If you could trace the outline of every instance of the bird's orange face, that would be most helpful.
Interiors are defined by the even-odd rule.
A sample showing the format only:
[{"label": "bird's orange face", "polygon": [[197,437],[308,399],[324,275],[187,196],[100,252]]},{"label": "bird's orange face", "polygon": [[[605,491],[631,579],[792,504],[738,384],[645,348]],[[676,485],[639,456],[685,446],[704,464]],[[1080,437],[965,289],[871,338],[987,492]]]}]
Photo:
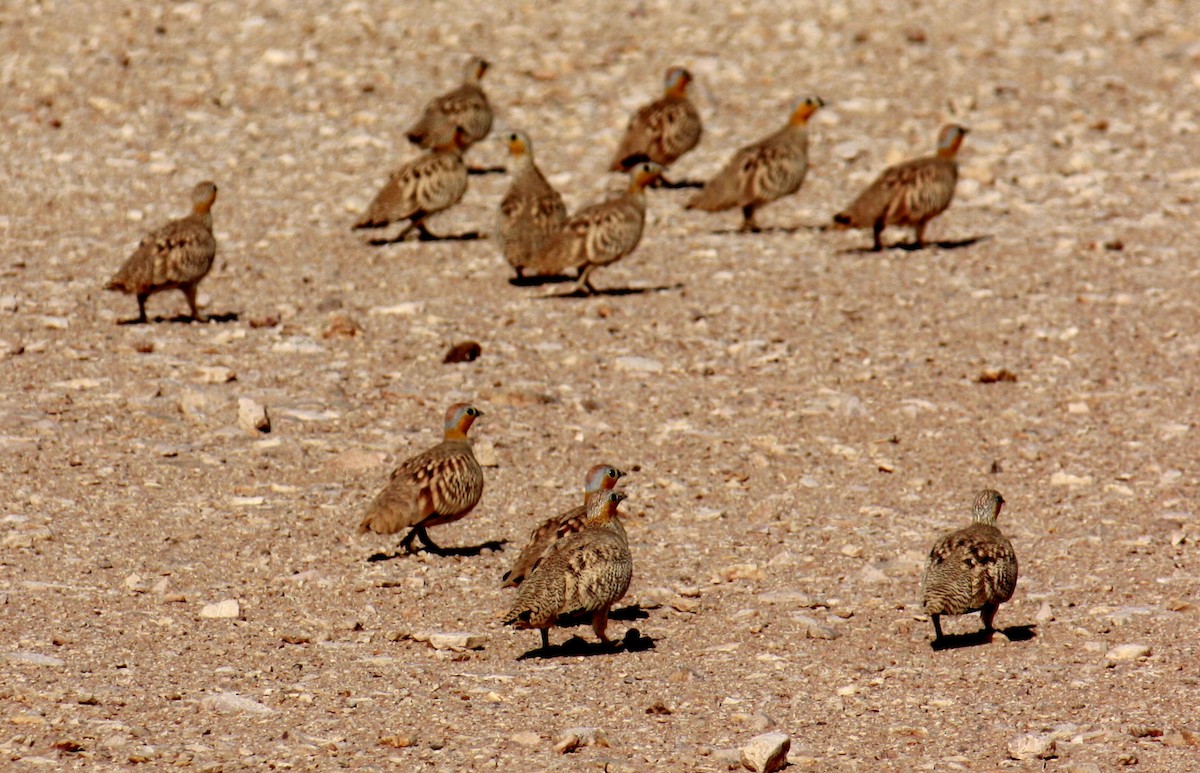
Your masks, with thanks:
[{"label": "bird's orange face", "polygon": [[965,137],[969,130],[957,124],[950,124],[943,127],[939,133],[937,151],[938,155],[943,157],[952,158],[956,155]]},{"label": "bird's orange face", "polygon": [[645,162],[634,167],[631,174],[631,179],[632,187],[638,191],[642,190],[662,175],[663,167],[657,163],[651,162]]},{"label": "bird's orange face", "polygon": [[483,415],[478,409],[467,403],[458,403],[453,405],[448,409],[445,419],[445,438],[450,439],[460,439],[465,438],[475,419]]},{"label": "bird's orange face", "polygon": [[519,132],[514,132],[509,134],[505,137],[505,141],[510,153],[514,157],[519,157],[525,155],[528,149],[528,142],[524,135]]},{"label": "bird's orange face", "polygon": [[810,117],[826,104],[819,96],[813,96],[803,100],[796,105],[790,118],[790,123],[794,125],[802,125],[806,124]]},{"label": "bird's orange face", "polygon": [[665,95],[669,97],[678,98],[682,98],[686,96],[688,86],[692,82],[693,78],[691,74],[687,69],[680,67],[673,67],[667,71],[665,79]]},{"label": "bird's orange face", "polygon": [[613,489],[620,478],[625,474],[621,471],[606,464],[595,465],[590,471],[587,478],[585,491],[591,493]]}]

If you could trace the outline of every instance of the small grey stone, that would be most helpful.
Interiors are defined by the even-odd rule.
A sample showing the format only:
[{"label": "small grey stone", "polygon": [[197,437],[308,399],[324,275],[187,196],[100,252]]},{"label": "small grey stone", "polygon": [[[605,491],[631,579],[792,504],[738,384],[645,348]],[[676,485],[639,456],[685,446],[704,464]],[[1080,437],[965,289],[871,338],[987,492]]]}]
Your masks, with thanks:
[{"label": "small grey stone", "polygon": [[65,665],[65,661],[55,657],[34,652],[26,651],[16,651],[5,654],[6,659],[11,663],[19,663],[43,666],[61,667]]},{"label": "small grey stone", "polygon": [[830,640],[840,638],[841,632],[831,627],[808,615],[795,614],[791,617],[805,633],[808,638]]},{"label": "small grey stone", "polygon": [[590,727],[574,727],[564,731],[555,742],[553,749],[560,754],[566,754],[586,746],[594,746],[609,747],[610,745],[604,731],[598,728]]},{"label": "small grey stone", "polygon": [[757,773],[772,773],[783,768],[787,762],[787,756],[790,749],[790,738],[787,734],[779,732],[769,732],[754,737],[747,744],[742,747],[740,757],[742,765],[746,768]]},{"label": "small grey stone", "polygon": [[[488,639],[487,635],[461,632],[443,632],[441,633],[430,633],[421,637],[437,650],[446,650],[461,651],[477,649],[482,649]],[[412,638],[418,641],[418,635]]]},{"label": "small grey stone", "polygon": [[471,444],[473,453],[477,461],[481,467],[496,468],[500,466],[498,455],[492,442],[487,440],[474,440]]}]

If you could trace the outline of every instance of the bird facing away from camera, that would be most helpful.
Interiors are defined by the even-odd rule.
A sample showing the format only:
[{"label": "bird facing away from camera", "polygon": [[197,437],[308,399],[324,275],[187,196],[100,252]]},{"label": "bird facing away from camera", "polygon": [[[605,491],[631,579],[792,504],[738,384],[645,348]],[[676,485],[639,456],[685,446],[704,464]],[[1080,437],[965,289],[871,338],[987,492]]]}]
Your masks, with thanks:
[{"label": "bird facing away from camera", "polygon": [[195,185],[192,191],[192,213],[186,217],[172,221],[143,238],[133,253],[106,286],[106,290],[136,295],[140,314],[134,322],[146,323],[145,303],[152,294],[177,288],[185,295],[192,319],[203,322],[196,303],[197,284],[209,273],[215,257],[217,245],[213,232],[211,208],[217,196],[217,186],[209,180]]},{"label": "bird facing away from camera", "polygon": [[927,560],[922,578],[922,602],[925,612],[930,615],[935,631],[935,643],[943,637],[940,621],[940,615],[961,615],[980,610],[984,632],[993,632],[993,620],[999,605],[1011,599],[1018,580],[1018,562],[1013,546],[996,525],[998,515],[1005,501],[998,491],[986,489],[978,492],[973,503],[971,524],[942,536],[934,545]]},{"label": "bird facing away from camera", "polygon": [[600,203],[583,208],[567,219],[545,249],[531,261],[527,269],[535,275],[550,275],[561,274],[570,269],[579,269],[576,290],[591,294],[597,292],[590,282],[590,274],[595,268],[611,264],[630,254],[637,247],[642,235],[646,210],[645,188],[661,175],[662,167],[655,163],[647,162],[636,166],[631,170],[629,185],[624,193]]},{"label": "bird facing away from camera", "polygon": [[427,552],[443,552],[430,538],[426,531],[428,527],[452,522],[467,516],[480,501],[484,485],[483,474],[466,437],[471,424],[483,413],[468,403],[456,403],[448,409],[445,416],[443,441],[429,449],[407,459],[394,469],[387,484],[370,503],[358,529],[358,533],[394,534],[406,528],[411,529],[399,545],[403,551],[412,552],[413,540],[418,537]]},{"label": "bird facing away from camera", "polygon": [[527,135],[521,132],[513,132],[504,137],[513,161],[514,173],[512,184],[500,203],[496,234],[506,260],[514,269],[518,278],[523,276],[527,264],[546,247],[566,218],[567,212],[561,196],[548,182],[536,164],[531,143]]},{"label": "bird facing away from camera", "polygon": [[617,506],[626,497],[622,492],[610,491],[592,500],[584,526],[580,531],[569,536],[536,567],[520,586],[514,604],[501,621],[520,629],[540,629],[543,650],[549,646],[548,629],[556,625],[559,618],[590,613],[593,631],[602,643],[609,643],[606,631],[609,609],[626,594],[632,575],[632,561],[625,532],[620,526]]},{"label": "bird facing away from camera", "polygon": [[465,135],[464,149],[483,139],[490,131],[493,120],[492,109],[480,85],[481,80],[490,66],[488,62],[478,57],[471,57],[465,65],[462,85],[457,88],[430,101],[424,108],[420,118],[406,133],[410,142],[428,149],[446,145],[450,142],[456,127],[463,127]]},{"label": "bird facing away from camera", "polygon": [[757,209],[779,199],[798,192],[808,169],[808,121],[824,104],[820,97],[808,97],[795,107],[784,127],[768,137],[737,151],[726,165],[687,203],[686,208],[715,212],[741,207],[743,215],[742,231],[760,231],[755,218]]},{"label": "bird facing away from camera", "polygon": [[462,158],[466,140],[465,131],[460,127],[455,129],[448,142],[438,146],[416,159],[405,164],[393,173],[368,206],[365,215],[353,225],[353,229],[383,228],[396,221],[409,220],[409,224],[391,241],[400,242],[414,229],[418,230],[420,240],[436,240],[441,238],[429,232],[424,224],[426,219],[457,204],[464,197],[468,184],[468,172]]},{"label": "bird facing away from camera", "polygon": [[958,177],[957,153],[968,130],[952,123],[941,128],[935,155],[904,162],[887,168],[846,208],[833,217],[834,227],[842,229],[872,228],[874,236],[873,251],[882,250],[881,234],[887,225],[910,226],[915,227],[915,247],[924,248],[924,233],[928,222],[946,210],[952,202]]},{"label": "bird facing away from camera", "polygon": [[[547,519],[533,530],[527,543],[509,570],[503,577],[502,587],[516,587],[568,536],[581,530],[588,516],[588,509],[594,499],[612,490],[624,473],[608,464],[599,464],[592,467],[586,475],[583,503],[562,513]],[[622,529],[620,522],[616,520],[616,525]]]},{"label": "bird facing away from camera", "polygon": [[687,95],[688,86],[693,80],[691,73],[682,67],[672,67],[666,73],[663,97],[638,109],[631,118],[609,170],[623,172],[647,161],[654,162],[666,168],[698,144],[702,134],[702,122],[698,111]]}]

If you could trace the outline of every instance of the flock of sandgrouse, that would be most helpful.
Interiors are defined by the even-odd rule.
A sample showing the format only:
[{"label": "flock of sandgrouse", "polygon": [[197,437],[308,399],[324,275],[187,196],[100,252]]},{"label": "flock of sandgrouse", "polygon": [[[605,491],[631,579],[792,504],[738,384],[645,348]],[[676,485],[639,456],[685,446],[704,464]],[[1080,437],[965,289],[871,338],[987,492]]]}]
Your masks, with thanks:
[{"label": "flock of sandgrouse", "polygon": [[[535,165],[530,137],[518,131],[504,137],[512,158],[513,183],[499,206],[496,238],[517,276],[552,276],[577,271],[578,291],[594,292],[590,273],[631,253],[641,239],[646,210],[645,189],[652,184],[668,185],[663,171],[700,142],[701,117],[686,93],[692,76],[677,66],[667,71],[663,96],[633,114],[610,169],[631,175],[625,193],[568,215],[562,199]],[[516,598],[502,622],[524,629],[540,629],[543,647],[549,647],[548,630],[561,619],[590,615],[595,635],[605,643],[609,609],[626,594],[632,574],[632,558],[617,507],[626,496],[613,488],[624,473],[603,463],[586,474],[583,504],[539,524],[502,582],[518,588]],[[393,241],[401,241],[415,229],[422,240],[438,239],[426,229],[425,220],[461,201],[470,175],[462,154],[489,134],[494,116],[480,83],[489,63],[472,57],[460,87],[431,101],[406,136],[428,152],[394,171],[353,228],[380,228],[408,221]],[[463,402],[446,411],[443,442],[402,462],[367,508],[359,533],[393,534],[409,529],[399,547],[412,552],[416,539],[427,552],[445,552],[430,539],[427,528],[464,518],[480,501],[485,481],[466,434],[481,411]],[[937,642],[943,638],[940,616],[980,611],[985,632],[990,634],[997,607],[1011,598],[1017,581],[1017,560],[1011,544],[995,525],[1004,500],[996,490],[982,490],[974,501],[971,525],[945,535],[932,547],[922,578],[923,607],[933,621]],[[757,231],[756,210],[800,189],[807,170],[807,122],[825,103],[817,96],[799,101],[783,129],[741,149],[685,206],[711,212],[741,208],[744,231]],[[889,167],[833,220],[836,227],[872,229],[877,251],[886,225],[911,225],[921,247],[927,223],[950,206],[957,179],[956,154],[968,130],[953,123],[940,129],[936,154]],[[211,268],[216,251],[211,215],[218,188],[206,180],[193,188],[193,213],[147,235],[106,288],[137,296],[140,322],[146,322],[145,302],[153,293],[176,288],[185,294],[192,317],[200,320],[195,288]]]}]

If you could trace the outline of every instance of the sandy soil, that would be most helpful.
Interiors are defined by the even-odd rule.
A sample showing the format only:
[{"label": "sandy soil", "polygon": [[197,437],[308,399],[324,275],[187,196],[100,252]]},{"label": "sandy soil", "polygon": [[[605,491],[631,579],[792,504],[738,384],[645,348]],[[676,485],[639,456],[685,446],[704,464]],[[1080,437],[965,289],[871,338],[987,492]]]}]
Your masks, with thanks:
[{"label": "sandy soil", "polygon": [[[793,769],[829,771],[929,770],[1192,771],[1199,767],[1197,417],[1200,40],[1192,2],[1007,2],[992,11],[961,3],[743,3],[719,13],[701,4],[642,2],[599,14],[594,3],[490,3],[486,13],[439,3],[232,1],[148,4],[19,0],[0,7],[4,190],[0,203],[0,518],[0,753],[10,769],[91,768],[715,771],[737,764],[737,749],[766,729],[789,734]],[[348,228],[390,170],[413,155],[401,133],[427,98],[454,85],[468,51],[495,62],[485,83],[502,126],[529,130],[543,168],[574,209],[620,183],[602,172],[630,111],[656,92],[667,65],[691,67],[707,134],[674,171],[695,179],[715,172],[734,148],[778,128],[794,98],[819,93],[829,104],[812,123],[809,180],[797,196],[762,211],[763,235],[731,235],[739,216],[684,212],[687,190],[651,191],[647,232],[635,255],[594,275],[599,287],[631,291],[584,299],[547,298],[562,286],[514,287],[492,240],[370,247]],[[629,470],[626,511],[636,576],[613,634],[638,629],[633,651],[602,652],[586,644],[523,660],[538,638],[494,623],[511,598],[498,579],[535,522],[576,502],[583,471],[602,460]],[[509,539],[502,553],[369,561],[397,540],[353,536],[362,508],[395,462],[435,441],[446,404],[469,398],[486,413],[472,434],[495,463],[475,514],[434,534],[449,546]],[[1012,640],[935,652],[918,602],[920,562],[939,532],[964,523],[974,489],[997,487],[1009,502],[1001,519],[1021,558],[1020,586],[996,619]],[[863,253],[870,235],[816,230],[885,164],[928,151],[944,120],[970,125],[956,204],[929,229],[940,248]],[[150,301],[156,324],[118,327],[135,302],[99,289],[147,230],[185,212],[192,183],[217,180],[218,265],[200,288],[208,311],[230,320],[202,325],[170,321],[186,309],[177,292]],[[430,227],[490,230],[506,177],[473,177],[465,201]],[[266,405],[273,431],[256,437],[236,424],[239,397]],[[608,742],[561,755],[552,747],[570,727],[599,728]],[[436,650],[422,638],[452,631],[485,636],[480,650]],[[478,361],[444,366],[444,350],[463,339],[482,344]],[[469,155],[478,164],[503,163],[502,145],[487,141]],[[236,600],[238,618],[203,618],[206,605]],[[1013,759],[1025,734],[1046,759]],[[949,623],[961,635],[977,628],[976,616]],[[1016,381],[980,382],[1005,369]]]}]

